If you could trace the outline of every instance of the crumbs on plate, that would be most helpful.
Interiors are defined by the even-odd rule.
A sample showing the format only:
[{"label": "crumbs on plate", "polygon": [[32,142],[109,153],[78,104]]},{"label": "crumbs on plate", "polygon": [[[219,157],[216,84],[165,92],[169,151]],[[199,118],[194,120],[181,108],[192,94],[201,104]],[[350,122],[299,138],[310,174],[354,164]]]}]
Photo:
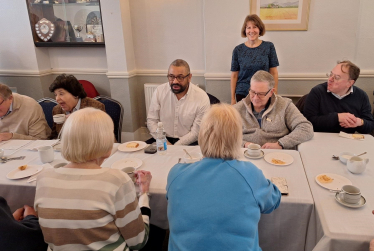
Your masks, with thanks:
[{"label": "crumbs on plate", "polygon": [[322,183],[331,183],[334,179],[326,175],[319,175],[317,178],[318,181]]},{"label": "crumbs on plate", "polygon": [[271,162],[274,164],[281,165],[283,165],[287,163],[281,160],[272,158]]},{"label": "crumbs on plate", "polygon": [[24,171],[27,167],[27,165],[23,165],[18,167],[19,170]]}]

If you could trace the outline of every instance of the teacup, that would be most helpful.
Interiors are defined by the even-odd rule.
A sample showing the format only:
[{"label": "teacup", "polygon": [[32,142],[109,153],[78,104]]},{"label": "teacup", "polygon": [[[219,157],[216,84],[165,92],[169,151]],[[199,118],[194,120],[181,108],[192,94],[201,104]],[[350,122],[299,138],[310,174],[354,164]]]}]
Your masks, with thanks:
[{"label": "teacup", "polygon": [[357,187],[350,185],[346,185],[344,186],[343,186],[341,191],[338,193],[342,193],[343,195],[343,200],[347,203],[351,204],[355,204],[359,202],[361,197],[360,189]]},{"label": "teacup", "polygon": [[359,174],[365,171],[366,167],[366,163],[367,164],[369,160],[368,159],[364,159],[357,156],[352,156],[347,162],[347,167],[350,172],[357,174]]},{"label": "teacup", "polygon": [[249,144],[247,152],[249,156],[253,157],[257,157],[261,155],[261,147],[260,145],[251,143],[252,144]]},{"label": "teacup", "polygon": [[66,118],[65,114],[58,114],[53,116],[53,120],[56,124],[60,124],[64,123],[64,122]]},{"label": "teacup", "polygon": [[185,154],[183,159],[184,161],[184,163],[193,163],[201,160],[202,159],[202,155],[203,154],[194,152],[190,152],[188,153],[192,156],[190,157],[189,155]]},{"label": "teacup", "polygon": [[129,167],[123,167],[125,168],[121,169],[123,172],[127,173],[130,178],[135,182],[134,177],[134,171],[137,169],[134,167],[127,166]]},{"label": "teacup", "polygon": [[0,149],[0,157],[3,157],[4,155],[4,149]]},{"label": "teacup", "polygon": [[52,146],[43,146],[38,148],[39,156],[42,163],[48,163],[53,161],[54,159],[54,151]]}]

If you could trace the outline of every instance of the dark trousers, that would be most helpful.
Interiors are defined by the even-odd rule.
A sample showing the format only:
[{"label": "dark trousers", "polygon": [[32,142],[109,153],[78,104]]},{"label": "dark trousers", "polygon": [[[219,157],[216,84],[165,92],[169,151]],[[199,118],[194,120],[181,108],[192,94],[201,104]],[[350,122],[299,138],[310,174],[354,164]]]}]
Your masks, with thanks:
[{"label": "dark trousers", "polygon": [[147,244],[139,251],[161,251],[166,249],[163,249],[163,246],[167,244],[167,243],[164,244],[166,234],[166,230],[165,230],[154,225],[150,224],[150,231],[149,238]]},{"label": "dark trousers", "polygon": [[[168,141],[169,142],[174,145],[178,140],[179,142],[179,138],[166,137]],[[153,138],[148,139],[147,141],[144,141],[148,144],[151,144],[157,141]],[[198,142],[196,141],[192,143],[191,142],[190,146],[194,146],[198,145]]]},{"label": "dark trousers", "polygon": [[245,98],[246,96],[240,94],[236,94],[236,102],[238,102]]}]

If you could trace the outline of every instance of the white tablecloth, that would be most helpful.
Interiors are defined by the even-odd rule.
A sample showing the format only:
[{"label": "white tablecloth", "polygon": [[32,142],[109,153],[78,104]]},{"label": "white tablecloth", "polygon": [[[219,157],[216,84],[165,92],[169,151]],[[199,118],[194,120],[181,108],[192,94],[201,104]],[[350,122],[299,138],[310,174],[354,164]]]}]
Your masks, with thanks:
[{"label": "white tablecloth", "polygon": [[[337,133],[315,133],[314,138],[310,141],[301,144],[298,149],[301,155],[306,173],[308,179],[315,203],[317,216],[314,225],[315,232],[310,230],[307,250],[322,251],[369,251],[369,241],[374,238],[374,215],[371,214],[374,207],[374,138],[369,135],[365,135],[364,141],[354,140],[339,137]],[[363,196],[366,198],[367,203],[364,207],[356,209],[349,208],[341,205],[335,200],[335,194],[330,192],[317,184],[315,180],[315,176],[322,173],[334,173],[345,177],[352,181],[353,185],[359,187]],[[332,155],[338,155],[342,152],[351,152],[357,154],[367,151],[369,153],[361,157],[369,158],[370,160],[364,173],[360,174],[353,174],[348,171],[346,165],[337,160],[332,160]]]},{"label": "white tablecloth", "polygon": [[[290,154],[294,158],[294,162],[290,165],[280,167],[269,164],[263,159],[249,160],[260,168],[268,179],[272,177],[286,177],[289,188],[289,196],[283,196],[279,208],[269,215],[262,215],[259,225],[260,245],[264,251],[276,250],[299,251],[304,249],[308,226],[313,209],[313,201],[300,157],[298,151],[291,151],[283,150],[282,152]],[[150,192],[152,195],[150,203],[152,214],[151,223],[164,229],[168,228],[166,191],[167,177],[170,169],[177,163],[179,158],[185,155],[183,148],[186,148],[190,152],[201,152],[198,146],[191,147],[179,146],[168,146],[168,154],[161,156],[156,154],[150,155],[141,151],[130,153],[117,152],[103,163],[102,167],[108,167],[115,162],[126,157],[138,158],[142,160],[143,164],[139,169],[150,171],[153,177],[151,183]],[[240,160],[249,161],[244,155]],[[264,150],[265,153],[272,152],[275,150]]]},{"label": "white tablecloth", "polygon": [[[300,156],[297,151],[291,151],[283,150],[282,152],[290,154],[294,158],[294,162],[290,165],[281,167],[268,164],[264,159],[250,160],[252,162],[263,171],[264,175],[269,179],[272,177],[286,177],[289,188],[289,196],[283,196],[279,208],[269,215],[262,215],[259,225],[260,245],[264,251],[277,250],[297,251],[304,250],[307,236],[307,230],[313,214],[314,204],[305,174]],[[116,152],[102,164],[102,167],[110,167],[114,162],[128,157],[141,159],[144,163],[139,169],[151,171],[153,177],[150,188],[151,197],[150,204],[152,211],[151,223],[164,229],[168,228],[167,213],[166,186],[168,172],[185,154],[182,149],[185,148],[190,152],[200,152],[200,147],[169,146],[167,155],[145,154],[143,150],[130,153]],[[14,154],[14,156],[25,155],[26,159],[22,161],[12,161],[5,164],[0,164],[0,195],[6,198],[13,210],[26,204],[33,205],[35,190],[35,182],[31,183],[27,183],[27,178],[19,180],[9,180],[5,177],[7,173],[21,165],[26,163],[33,164],[42,164],[39,159],[37,152],[25,150],[20,150]],[[59,151],[54,154],[56,159],[52,164],[63,161]],[[264,150],[266,154],[275,150]],[[243,156],[241,160],[246,161],[250,161]]]}]

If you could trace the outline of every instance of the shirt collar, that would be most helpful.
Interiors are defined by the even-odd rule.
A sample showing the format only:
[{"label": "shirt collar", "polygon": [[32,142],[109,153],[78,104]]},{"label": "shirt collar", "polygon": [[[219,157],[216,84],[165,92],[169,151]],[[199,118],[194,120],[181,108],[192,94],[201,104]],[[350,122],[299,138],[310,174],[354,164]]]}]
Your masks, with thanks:
[{"label": "shirt collar", "polygon": [[69,114],[79,110],[81,105],[81,99],[80,97],[77,104],[72,110],[72,112],[66,112],[66,114]]},{"label": "shirt collar", "polygon": [[12,103],[10,105],[8,112],[3,116],[0,118],[2,119],[8,115],[13,111],[13,100]]},{"label": "shirt collar", "polygon": [[329,93],[333,93],[331,94],[340,100],[349,95],[352,93],[353,93],[353,86],[351,86],[347,93],[341,96],[328,90],[326,91]]}]

